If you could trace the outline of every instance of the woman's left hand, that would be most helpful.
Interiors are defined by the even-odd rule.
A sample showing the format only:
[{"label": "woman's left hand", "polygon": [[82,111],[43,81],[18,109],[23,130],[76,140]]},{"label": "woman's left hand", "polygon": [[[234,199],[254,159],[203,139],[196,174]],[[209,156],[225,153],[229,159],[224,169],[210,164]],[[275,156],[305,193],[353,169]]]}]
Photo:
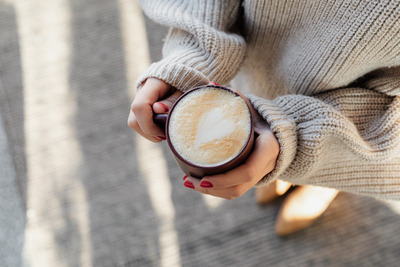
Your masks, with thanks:
[{"label": "woman's left hand", "polygon": [[199,179],[192,177],[184,177],[184,186],[191,188],[199,192],[227,199],[233,199],[241,196],[260,181],[263,177],[272,171],[275,167],[277,158],[280,150],[278,141],[268,125],[258,114],[255,110],[254,112],[255,116],[254,125],[254,129],[258,136],[255,141],[255,145],[253,151],[244,163],[233,169],[225,173],[212,176],[206,176],[201,179]]}]

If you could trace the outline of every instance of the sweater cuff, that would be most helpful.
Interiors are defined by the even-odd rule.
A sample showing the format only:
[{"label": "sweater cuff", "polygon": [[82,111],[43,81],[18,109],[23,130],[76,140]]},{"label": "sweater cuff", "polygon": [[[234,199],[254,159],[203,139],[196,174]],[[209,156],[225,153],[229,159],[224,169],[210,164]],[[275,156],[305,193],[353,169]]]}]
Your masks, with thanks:
[{"label": "sweater cuff", "polygon": [[154,63],[143,73],[139,76],[136,84],[136,88],[140,88],[138,87],[149,78],[152,77],[159,79],[176,88],[184,92],[192,88],[202,85],[206,84],[210,81],[206,76],[197,70],[186,65],[175,63],[167,63],[165,59],[158,62]]},{"label": "sweater cuff", "polygon": [[281,107],[276,103],[272,101],[257,97],[253,95],[246,95],[253,106],[266,121],[279,142],[280,150],[276,163],[275,169],[261,179],[257,185],[271,182],[278,178],[289,166],[292,162],[295,156],[297,148],[296,124],[286,115]]}]

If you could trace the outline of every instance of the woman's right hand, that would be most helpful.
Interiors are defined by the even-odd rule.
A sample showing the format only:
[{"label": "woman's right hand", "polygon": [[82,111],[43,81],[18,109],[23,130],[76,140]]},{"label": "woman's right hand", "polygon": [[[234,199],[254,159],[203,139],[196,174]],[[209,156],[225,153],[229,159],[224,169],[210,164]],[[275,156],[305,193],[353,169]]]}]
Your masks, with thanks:
[{"label": "woman's right hand", "polygon": [[163,81],[155,78],[148,78],[138,91],[134,100],[132,103],[130,113],[128,119],[128,125],[135,131],[152,142],[159,142],[165,139],[165,135],[164,130],[154,123],[153,118],[153,114],[168,113],[169,110],[182,93]]}]

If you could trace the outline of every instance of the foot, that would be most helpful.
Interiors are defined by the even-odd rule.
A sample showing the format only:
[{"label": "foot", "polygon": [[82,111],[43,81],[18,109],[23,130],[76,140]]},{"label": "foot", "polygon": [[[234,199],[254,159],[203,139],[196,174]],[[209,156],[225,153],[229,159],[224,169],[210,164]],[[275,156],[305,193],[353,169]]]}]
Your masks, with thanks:
[{"label": "foot", "polygon": [[276,198],[286,193],[286,192],[291,186],[291,184],[287,182],[281,180],[277,180],[265,186],[263,186],[257,187],[255,193],[255,198],[257,203],[261,205],[265,204],[270,202]]},{"label": "foot", "polygon": [[279,212],[275,227],[276,233],[280,236],[285,236],[301,230],[309,226],[327,209],[329,205],[334,199],[338,193],[338,191],[334,189],[312,186],[300,186],[288,195],[285,199]]}]

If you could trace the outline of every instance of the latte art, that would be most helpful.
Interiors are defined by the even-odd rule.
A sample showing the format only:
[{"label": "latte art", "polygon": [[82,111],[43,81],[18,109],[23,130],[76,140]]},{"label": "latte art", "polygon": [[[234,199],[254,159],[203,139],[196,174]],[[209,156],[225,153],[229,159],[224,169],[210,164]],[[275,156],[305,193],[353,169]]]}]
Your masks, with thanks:
[{"label": "latte art", "polygon": [[200,89],[190,93],[175,106],[169,120],[169,138],[175,149],[184,159],[200,166],[216,166],[224,163],[234,158],[243,148],[247,143],[251,130],[251,119],[249,110],[244,100],[233,93],[226,90],[215,88],[208,88],[206,89]]},{"label": "latte art", "polygon": [[195,148],[197,149],[206,144],[214,140],[217,140],[226,137],[232,133],[235,129],[235,124],[234,120],[228,118],[224,118],[223,109],[219,107],[217,107],[208,112],[203,115],[197,125],[197,132],[194,144]]}]

